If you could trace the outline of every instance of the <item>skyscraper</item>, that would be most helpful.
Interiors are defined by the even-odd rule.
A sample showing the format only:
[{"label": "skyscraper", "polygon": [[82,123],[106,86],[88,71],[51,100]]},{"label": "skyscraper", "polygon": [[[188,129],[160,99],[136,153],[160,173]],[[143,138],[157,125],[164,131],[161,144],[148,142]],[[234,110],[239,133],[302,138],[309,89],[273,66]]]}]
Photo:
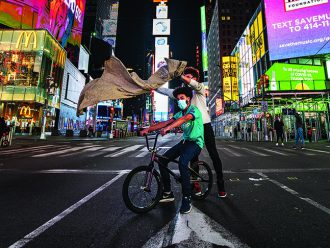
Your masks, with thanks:
[{"label": "skyscraper", "polygon": [[208,30],[207,42],[208,48],[208,77],[210,93],[209,101],[210,113],[213,119],[216,115],[216,98],[223,98],[222,83],[222,56],[229,56],[232,50],[240,37],[240,36],[261,0],[240,0],[236,1],[226,0],[208,0],[206,7]]}]

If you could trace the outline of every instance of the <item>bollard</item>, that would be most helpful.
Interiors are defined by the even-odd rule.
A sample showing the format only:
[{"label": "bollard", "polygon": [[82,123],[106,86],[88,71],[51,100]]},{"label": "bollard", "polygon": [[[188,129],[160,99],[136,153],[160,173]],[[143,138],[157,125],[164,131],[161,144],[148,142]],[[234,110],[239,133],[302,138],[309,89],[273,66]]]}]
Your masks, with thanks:
[{"label": "bollard", "polygon": [[257,131],[257,140],[259,143],[260,139],[260,131]]}]

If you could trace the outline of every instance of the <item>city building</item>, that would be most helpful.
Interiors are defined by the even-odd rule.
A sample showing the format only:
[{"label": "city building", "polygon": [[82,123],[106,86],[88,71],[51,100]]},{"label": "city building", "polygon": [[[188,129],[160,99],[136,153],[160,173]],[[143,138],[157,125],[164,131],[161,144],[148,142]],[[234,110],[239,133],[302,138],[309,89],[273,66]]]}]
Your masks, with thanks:
[{"label": "city building", "polygon": [[[281,7],[269,0],[265,0],[257,8],[230,55],[231,64],[227,67],[232,69],[230,77],[237,83],[239,90],[239,98],[231,102],[231,107],[234,103],[240,107],[234,111],[230,110],[212,120],[218,136],[229,136],[235,126],[243,130],[252,129],[252,139],[258,139],[271,140],[273,135],[272,129],[275,115],[281,116],[285,124],[285,132],[287,140],[295,136],[295,111],[301,115],[304,123],[303,129],[312,128],[313,132],[313,140],[330,139],[329,95],[330,43],[330,34],[329,29],[330,21],[329,13],[330,3],[322,3],[310,5],[305,5],[301,8],[298,0],[294,3],[288,2],[281,2]],[[229,92],[233,92],[233,83],[229,88]]]},{"label": "city building", "polygon": [[[224,111],[225,101],[229,101],[232,99],[223,99],[222,80],[222,56],[229,56],[252,15],[260,2],[260,0],[240,0],[236,1],[226,0],[213,0],[211,1],[206,1],[206,16],[207,32],[208,76],[208,84],[210,93],[209,100],[209,106],[211,118],[213,119],[218,115]],[[216,106],[216,102],[218,102],[218,106]]]},{"label": "city building", "polygon": [[[72,66],[78,72],[79,55],[82,51],[80,46],[84,19],[85,5],[85,0],[65,1],[61,0],[47,1],[18,1],[0,0],[0,26],[3,30],[1,32],[1,45],[0,49],[1,57],[0,105],[3,106],[1,115],[5,115],[8,122],[15,124],[16,133],[40,133],[42,125],[48,131],[53,131],[57,133],[60,116],[60,105],[63,82],[66,60],[69,59]],[[75,98],[79,97],[80,92],[74,91],[71,95],[76,94]],[[85,79],[81,78],[81,84],[85,84]],[[42,120],[45,115],[46,121]]]}]

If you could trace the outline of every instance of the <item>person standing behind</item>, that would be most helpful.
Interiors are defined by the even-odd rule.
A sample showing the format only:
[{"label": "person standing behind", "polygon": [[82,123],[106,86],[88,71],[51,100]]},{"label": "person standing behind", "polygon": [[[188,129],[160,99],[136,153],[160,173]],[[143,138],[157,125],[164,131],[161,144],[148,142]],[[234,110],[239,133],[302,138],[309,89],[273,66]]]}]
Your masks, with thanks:
[{"label": "person standing behind", "polygon": [[312,141],[312,129],[313,128],[309,127],[307,129],[307,137],[309,141],[310,144]]},{"label": "person standing behind", "polygon": [[281,145],[284,146],[283,140],[284,132],[284,124],[282,120],[281,120],[279,116],[277,116],[275,121],[274,124],[274,128],[276,132],[277,139],[276,144],[277,147],[278,145],[280,137],[282,142]]},{"label": "person standing behind", "polygon": [[304,144],[303,127],[302,129],[303,125],[303,122],[301,116],[297,113],[295,113],[296,121],[296,129],[295,144],[293,148],[296,149],[298,144],[299,140],[301,141],[301,149],[304,149]]},{"label": "person standing behind", "polygon": [[[186,67],[182,76],[181,75],[181,79],[195,91],[191,100],[191,104],[197,107],[201,111],[204,127],[204,139],[205,145],[212,161],[217,176],[218,196],[219,197],[223,198],[227,196],[224,183],[222,167],[222,163],[217,150],[215,141],[215,137],[213,129],[211,125],[211,120],[209,115],[207,106],[206,101],[206,90],[204,84],[198,82],[199,78],[199,72],[196,68],[192,67]],[[173,98],[173,89],[163,88],[159,88],[155,90],[161,94],[166,95]],[[197,155],[191,162],[192,163],[199,160]]]}]

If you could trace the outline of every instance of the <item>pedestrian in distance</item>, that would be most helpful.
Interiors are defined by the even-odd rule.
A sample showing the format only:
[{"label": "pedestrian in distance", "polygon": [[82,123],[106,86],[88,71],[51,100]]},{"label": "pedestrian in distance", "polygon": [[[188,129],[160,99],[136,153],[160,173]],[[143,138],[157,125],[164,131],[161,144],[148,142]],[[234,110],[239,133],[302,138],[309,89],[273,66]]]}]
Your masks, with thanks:
[{"label": "pedestrian in distance", "polygon": [[312,141],[312,129],[313,128],[309,127],[307,129],[307,137],[309,141],[310,144]]},{"label": "pedestrian in distance", "polygon": [[[204,125],[204,137],[205,145],[213,164],[213,166],[216,172],[217,179],[218,193],[218,197],[223,198],[227,196],[224,183],[223,174],[222,162],[218,153],[216,146],[215,137],[213,129],[211,125],[211,120],[206,102],[206,97],[207,91],[203,83],[199,81],[199,72],[197,68],[191,67],[186,67],[182,76],[181,75],[181,80],[187,85],[191,87],[195,91],[190,102],[195,106],[201,111]],[[161,94],[166,95],[173,98],[173,89],[163,88],[158,88],[156,91]],[[192,163],[198,161],[198,155],[190,162]]]},{"label": "pedestrian in distance", "polygon": [[275,121],[274,124],[274,128],[276,132],[276,146],[280,145],[279,144],[279,140],[280,138],[282,142],[281,145],[284,146],[284,124],[280,117],[278,116],[277,116]]},{"label": "pedestrian in distance", "polygon": [[236,125],[234,128],[234,140],[237,140],[238,138],[238,131]]},{"label": "pedestrian in distance", "polygon": [[[195,157],[199,155],[204,145],[204,131],[202,115],[198,108],[191,104],[192,94],[191,88],[187,87],[179,87],[174,90],[173,95],[178,101],[178,105],[181,110],[174,115],[170,120],[160,122],[146,129],[142,130],[140,134],[143,136],[150,132],[160,130],[160,134],[163,136],[171,130],[178,127],[182,127],[183,133],[182,140],[163,154],[170,160],[159,158],[160,162],[167,167],[169,161],[179,157],[179,169],[181,177],[182,193],[182,202],[180,210],[180,213],[185,214],[190,212],[192,208],[191,203],[191,193],[190,174],[188,168],[189,162]],[[167,202],[174,201],[174,195],[171,189],[171,185],[169,172],[160,166],[160,171],[164,186],[163,196],[160,202]]]},{"label": "pedestrian in distance", "polygon": [[296,120],[295,124],[296,126],[295,143],[293,147],[295,149],[297,149],[299,141],[301,142],[301,149],[304,149],[304,144],[305,144],[304,140],[303,131],[303,122],[301,116],[296,112],[295,114]]}]

